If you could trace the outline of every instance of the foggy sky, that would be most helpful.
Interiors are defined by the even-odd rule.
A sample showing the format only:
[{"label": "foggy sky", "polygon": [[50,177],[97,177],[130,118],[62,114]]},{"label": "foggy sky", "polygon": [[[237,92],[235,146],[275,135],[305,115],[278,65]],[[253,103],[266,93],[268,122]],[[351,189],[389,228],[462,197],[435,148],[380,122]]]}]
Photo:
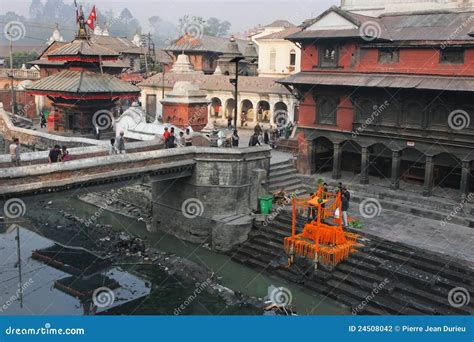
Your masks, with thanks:
[{"label": "foggy sky", "polygon": [[[78,4],[86,2],[97,6],[102,13],[111,8],[117,12],[126,7],[130,10],[135,17],[140,20],[143,27],[148,28],[148,18],[155,15],[176,24],[179,18],[186,14],[205,17],[216,17],[222,20],[227,20],[232,24],[231,32],[241,32],[258,25],[265,25],[277,19],[285,19],[297,25],[306,19],[316,16],[332,5],[338,5],[340,1],[336,0],[240,0],[138,0],[119,1],[115,0],[93,0],[87,1],[77,0]],[[0,13],[11,11],[27,16],[31,0],[0,0]],[[72,3],[74,0],[64,0],[65,3]]]}]

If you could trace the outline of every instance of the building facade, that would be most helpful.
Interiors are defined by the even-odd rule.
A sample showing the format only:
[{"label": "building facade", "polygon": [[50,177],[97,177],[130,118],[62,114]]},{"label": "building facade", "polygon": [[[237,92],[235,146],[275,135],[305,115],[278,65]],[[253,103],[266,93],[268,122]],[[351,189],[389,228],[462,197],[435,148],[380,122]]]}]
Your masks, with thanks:
[{"label": "building facade", "polygon": [[283,77],[296,72],[300,72],[301,56],[301,50],[297,45],[290,41],[285,39],[288,36],[299,31],[299,27],[291,27],[281,31],[264,36],[256,39],[259,47],[258,72],[259,76],[268,77]]},{"label": "building facade", "polygon": [[315,19],[305,21],[301,31],[287,38],[302,45],[301,72],[280,81],[301,98],[297,133],[300,141],[299,170],[305,173],[318,173],[332,171],[333,179],[339,179],[343,170],[360,178],[362,184],[368,183],[372,177],[380,177],[389,181],[393,189],[399,189],[401,183],[408,189],[413,182],[423,186],[423,195],[430,196],[435,187],[460,189],[463,194],[473,191],[474,107],[472,102],[474,85],[474,35],[472,31],[474,12],[456,12],[391,15],[368,17],[332,7]]},{"label": "building facade", "polygon": [[[234,89],[229,81],[231,77],[223,75],[207,75],[197,72],[191,73],[171,73],[165,74],[164,83],[162,73],[151,77],[138,85],[141,89],[141,101],[151,122],[156,115],[161,115],[162,111],[160,102],[167,93],[171,91],[177,82],[186,81],[197,85],[201,91],[205,92],[209,103],[207,107],[208,121],[221,126],[227,126],[229,117],[233,119],[235,110]],[[295,120],[298,103],[295,97],[283,86],[275,83],[276,79],[267,77],[241,76],[239,80],[237,119],[238,127],[254,127],[257,122],[269,125],[275,125],[279,122],[282,123]]]},{"label": "building facade", "polygon": [[[229,38],[216,37],[205,35],[194,36],[190,34],[186,33],[164,49],[171,57],[174,64],[177,60],[178,56],[184,53],[188,56],[191,63],[195,71],[201,71],[206,74],[213,74],[216,70],[219,57],[226,53],[229,43]],[[235,42],[240,53],[244,53],[248,43],[246,40],[238,39],[234,39]]]}]

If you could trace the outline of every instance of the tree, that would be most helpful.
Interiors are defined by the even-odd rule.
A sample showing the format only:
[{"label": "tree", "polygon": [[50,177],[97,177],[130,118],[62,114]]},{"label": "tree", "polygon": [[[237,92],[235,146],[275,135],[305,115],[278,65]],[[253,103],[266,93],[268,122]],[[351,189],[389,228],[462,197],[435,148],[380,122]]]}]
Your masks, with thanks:
[{"label": "tree", "polygon": [[180,35],[187,33],[192,35],[196,37],[203,35],[203,34],[213,36],[222,37],[227,35],[231,26],[231,24],[227,21],[221,21],[215,17],[211,17],[206,20],[201,17],[186,15],[179,19],[178,28]]},{"label": "tree", "polygon": [[[39,55],[35,52],[15,52],[12,54],[13,60],[13,68],[21,68],[23,64],[27,64],[26,63],[37,59]],[[5,63],[4,61],[6,67],[10,67],[10,60],[9,56],[5,59]]]},{"label": "tree", "polygon": [[176,27],[172,23],[165,20],[157,16],[153,16],[148,19],[151,28],[151,32],[153,37],[153,41],[154,41],[157,47],[163,47],[169,45],[170,41],[175,37],[176,31]]},{"label": "tree", "polygon": [[205,20],[201,17],[185,15],[181,18],[179,19],[178,24],[178,30],[181,36],[182,35],[186,33],[190,34],[196,37],[198,36],[202,36],[203,33],[204,35],[205,24],[206,24]]},{"label": "tree", "polygon": [[41,4],[41,0],[32,0],[32,3],[30,4],[29,11],[29,17],[30,19],[34,19],[36,20],[42,17],[44,8],[42,2]]},{"label": "tree", "polygon": [[212,18],[207,19],[204,31],[204,35],[205,34],[218,37],[222,37],[228,35],[229,30],[231,26],[230,22],[226,21],[221,21],[214,17],[210,17]]}]

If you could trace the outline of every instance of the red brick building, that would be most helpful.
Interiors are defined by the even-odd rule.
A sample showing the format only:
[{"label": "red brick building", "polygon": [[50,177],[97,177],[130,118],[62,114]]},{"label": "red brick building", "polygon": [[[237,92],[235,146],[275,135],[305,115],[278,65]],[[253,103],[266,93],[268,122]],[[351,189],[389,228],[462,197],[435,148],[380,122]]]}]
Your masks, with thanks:
[{"label": "red brick building", "polygon": [[374,176],[388,179],[393,189],[399,189],[401,179],[405,187],[409,187],[408,183],[419,183],[424,185],[424,195],[430,196],[434,187],[447,187],[459,189],[464,194],[474,190],[473,167],[474,153],[474,108],[472,100],[474,91],[474,12],[416,13],[385,15],[370,17],[332,7],[314,19],[305,21],[301,26],[302,30],[286,38],[302,46],[301,72],[290,76],[280,82],[292,90],[300,99],[300,112],[297,132],[302,150],[298,163],[300,171],[306,173],[319,173],[332,170],[332,177],[339,180],[342,171],[349,171],[365,185]]}]

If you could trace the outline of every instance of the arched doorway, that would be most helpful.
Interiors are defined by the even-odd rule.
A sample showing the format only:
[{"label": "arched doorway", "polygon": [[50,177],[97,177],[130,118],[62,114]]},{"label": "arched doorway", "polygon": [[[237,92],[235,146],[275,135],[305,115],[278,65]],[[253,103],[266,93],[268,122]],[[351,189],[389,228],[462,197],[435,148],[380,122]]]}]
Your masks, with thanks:
[{"label": "arched doorway", "polygon": [[360,145],[354,141],[348,140],[341,144],[342,149],[341,160],[341,170],[350,172],[354,174],[359,174],[361,171],[361,151],[362,149]]},{"label": "arched doorway", "polygon": [[247,99],[246,99],[242,101],[241,106],[241,119],[240,117],[242,127],[247,125],[248,122],[253,122],[254,118],[254,110],[253,105],[251,101]]},{"label": "arched doorway", "polygon": [[234,117],[235,104],[235,100],[231,98],[227,100],[225,106],[225,118],[228,119],[229,117],[233,119]]},{"label": "arched doorway", "polygon": [[277,102],[274,107],[273,114],[273,122],[277,125],[287,126],[285,125],[289,122],[288,110],[287,105],[283,102]]},{"label": "arched doorway", "polygon": [[216,97],[213,97],[211,100],[210,108],[209,109],[210,113],[209,113],[211,118],[218,118],[222,117],[222,112],[221,114],[222,107],[222,103],[220,99]]},{"label": "arched doorway", "polygon": [[379,177],[378,178],[390,180],[391,175],[392,155],[392,151],[385,145],[381,143],[377,143],[368,147],[369,159],[369,176]]},{"label": "arched doorway", "polygon": [[334,146],[332,142],[328,139],[324,137],[319,137],[314,139],[312,143],[313,148],[312,169],[312,173],[320,174],[328,171],[332,171],[333,165]]},{"label": "arched doorway", "polygon": [[434,157],[434,168],[433,181],[434,188],[438,187],[445,188],[460,189],[461,175],[461,163],[460,159],[453,155],[449,153],[444,152],[439,154]]},{"label": "arched doorway", "polygon": [[270,105],[267,101],[263,100],[261,101],[259,101],[257,105],[257,121],[261,122],[266,123],[270,122]]},{"label": "arched doorway", "polygon": [[[424,154],[418,150],[410,147],[405,149],[401,151],[400,162],[400,179],[407,183],[416,184],[422,186],[424,184],[425,168],[426,158]],[[405,185],[405,188],[410,188],[410,185]],[[400,183],[400,189],[402,186]]]}]

